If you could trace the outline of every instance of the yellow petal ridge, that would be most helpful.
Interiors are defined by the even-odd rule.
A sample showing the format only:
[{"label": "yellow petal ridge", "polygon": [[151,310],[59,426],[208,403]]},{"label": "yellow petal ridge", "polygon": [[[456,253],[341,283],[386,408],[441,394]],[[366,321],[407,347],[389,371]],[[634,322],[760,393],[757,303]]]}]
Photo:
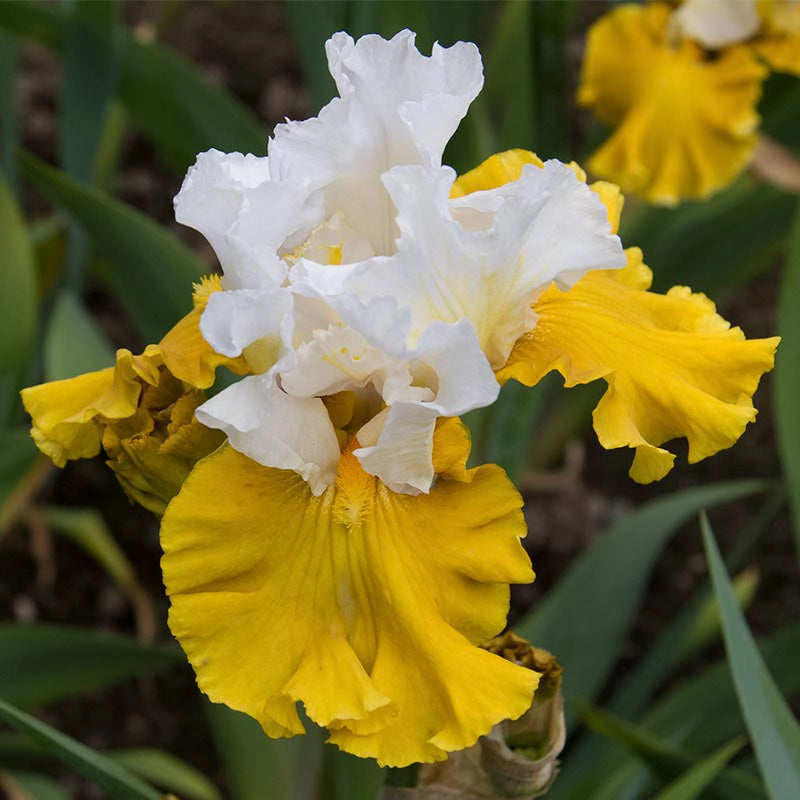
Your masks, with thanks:
[{"label": "yellow petal ridge", "polygon": [[320,498],[312,495],[306,483],[293,472],[262,467],[226,445],[197,465],[162,520],[163,570],[171,605],[169,623],[197,673],[198,685],[214,702],[223,702],[258,719],[269,736],[289,736],[303,731],[293,704],[301,700],[310,718],[330,729],[330,740],[349,752],[392,765],[443,759],[447,751],[468,746],[500,720],[521,715],[528,707],[539,676],[474,646],[503,628],[508,607],[508,582],[528,582],[534,577],[519,539],[525,534],[520,497],[500,468],[490,466],[462,471],[468,440],[453,422],[440,424],[438,460],[465,480],[440,476],[429,495],[396,495],[363,470],[350,450],[343,452],[336,481]]},{"label": "yellow petal ridge", "polygon": [[669,42],[667,30],[671,7],[662,3],[619,6],[596,22],[589,31],[581,81],[577,97],[579,104],[592,108],[597,117],[615,128],[588,163],[593,173],[618,183],[623,190],[639,194],[654,203],[672,205],[684,198],[704,198],[727,184],[744,168],[754,149],[759,118],[755,109],[766,73],[748,46],[728,47],[714,59],[708,59],[701,48],[689,40],[678,45]]},{"label": "yellow petal ridge", "polygon": [[673,467],[674,455],[659,446],[674,438],[686,437],[689,444],[689,460],[692,464],[734,444],[757,414],[751,400],[762,374],[773,367],[778,338],[747,341],[739,328],[733,328],[717,314],[713,303],[704,294],[693,294],[688,287],[674,287],[665,295],[649,292],[650,274],[637,247],[628,249],[628,265],[623,270],[590,272],[566,293],[553,286],[546,290],[533,307],[538,317],[536,328],[518,339],[507,365],[497,375],[502,381],[511,378],[532,386],[551,370],[559,370],[567,387],[603,378],[609,387],[594,412],[594,427],[601,444],[607,448],[630,447],[637,448],[630,477],[645,484],[661,478]]}]

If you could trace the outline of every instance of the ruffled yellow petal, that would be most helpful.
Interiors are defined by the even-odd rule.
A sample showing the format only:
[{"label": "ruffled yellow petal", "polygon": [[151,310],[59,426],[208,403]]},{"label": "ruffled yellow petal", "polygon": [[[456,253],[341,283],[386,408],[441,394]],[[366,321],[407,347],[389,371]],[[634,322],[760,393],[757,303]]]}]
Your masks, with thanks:
[{"label": "ruffled yellow petal", "polygon": [[589,31],[578,101],[616,129],[589,161],[590,170],[619,184],[623,190],[637,193],[654,203],[675,204],[682,198],[703,198],[730,182],[744,168],[755,146],[759,118],[755,109],[766,72],[746,46],[729,47],[713,59],[708,59],[700,47],[689,41],[673,46],[667,41],[667,28],[671,7],[655,2],[647,5],[622,5],[600,19]]},{"label": "ruffled yellow petal", "polygon": [[544,166],[542,160],[533,152],[520,149],[512,149],[491,156],[473,169],[457,178],[451,192],[451,197],[456,198],[478,191],[483,191],[497,188],[520,178],[524,166],[530,164],[540,167]]},{"label": "ruffled yellow petal", "polygon": [[[262,467],[226,445],[196,466],[162,520],[163,572],[172,603],[169,622],[196,671],[199,687],[213,699],[254,716],[271,736],[289,736],[303,731],[294,703],[302,701],[310,718],[331,730],[331,740],[345,750],[392,766],[444,758],[446,751],[466,747],[501,719],[519,716],[528,706],[539,676],[473,646],[503,628],[508,606],[508,582],[529,582],[534,576],[518,539],[525,534],[520,497],[499,467],[487,466],[466,472],[463,482],[440,476],[430,495],[396,495],[363,471],[349,450],[343,454],[335,484],[317,498],[294,472]],[[458,473],[469,441],[458,425],[444,424],[439,429],[437,462]]]},{"label": "ruffled yellow petal", "polygon": [[216,354],[201,336],[199,322],[210,294],[221,289],[219,276],[209,276],[195,286],[194,309],[175,326],[158,345],[150,345],[138,356],[125,349],[117,350],[115,367],[69,379],[44,384],[22,390],[23,403],[33,422],[31,433],[39,448],[61,468],[68,460],[96,456],[103,446],[108,458],[129,498],[160,514],[195,462],[219,445],[221,438],[193,420],[194,410],[206,397],[198,391],[213,384],[215,367],[223,364],[238,374],[248,371],[244,358],[230,359]]},{"label": "ruffled yellow petal", "polygon": [[692,293],[687,287],[673,287],[665,296],[648,292],[649,274],[638,248],[630,248],[628,265],[624,270],[591,272],[566,293],[552,287],[545,291],[533,307],[538,317],[536,328],[519,339],[499,379],[513,378],[529,386],[537,383],[549,370],[559,370],[567,387],[603,378],[610,385],[594,412],[594,426],[601,444],[606,448],[629,447],[637,448],[630,477],[644,484],[661,478],[671,469],[675,456],[659,446],[673,438],[686,437],[689,444],[689,461],[694,463],[732,445],[756,415],[751,399],[762,374],[772,368],[778,338],[746,341],[740,329],[732,327],[716,313],[714,305],[705,295]]},{"label": "ruffled yellow petal", "polygon": [[[515,149],[492,155],[475,168],[456,179],[451,192],[451,198],[461,197],[473,192],[484,191],[497,188],[520,178],[524,167],[529,164],[543,168],[543,162],[534,152],[519,149]],[[607,209],[612,233],[618,232],[624,200],[620,187],[613,183],[600,180],[591,184],[590,188],[597,193]],[[580,181],[586,182],[586,172],[575,162],[571,162],[565,166],[569,166]]]},{"label": "ruffled yellow petal", "polygon": [[51,382],[22,390],[21,395],[25,409],[32,418],[33,424],[31,433],[39,448],[61,468],[68,460],[95,456],[100,450],[101,430],[95,422],[99,419],[104,421],[128,418],[136,412],[143,382],[156,383],[161,357],[157,347],[149,346],[141,356],[135,356],[127,350],[117,350],[117,363],[115,367],[64,380]]},{"label": "ruffled yellow petal", "polygon": [[210,294],[220,289],[219,277],[211,276],[195,287],[194,309],[167,334],[159,345],[149,345],[139,357],[126,350],[117,351],[115,367],[62,381],[48,383],[22,390],[23,404],[32,418],[32,435],[39,448],[62,468],[67,460],[96,456],[102,447],[108,457],[107,464],[114,472],[129,498],[157,514],[162,513],[196,463],[219,446],[225,436],[202,425],[194,419],[195,409],[206,399],[202,389],[213,384],[215,367],[224,364],[239,374],[248,371],[243,358],[232,360],[215,354],[200,334],[199,321]]}]

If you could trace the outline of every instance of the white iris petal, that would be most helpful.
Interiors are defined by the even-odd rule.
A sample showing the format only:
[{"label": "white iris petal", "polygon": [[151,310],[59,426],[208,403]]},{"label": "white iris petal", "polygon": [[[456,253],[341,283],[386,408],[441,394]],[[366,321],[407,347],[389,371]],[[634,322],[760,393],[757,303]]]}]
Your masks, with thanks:
[{"label": "white iris petal", "polygon": [[[432,443],[437,419],[492,404],[500,390],[493,370],[503,366],[514,342],[530,322],[530,304],[551,280],[567,287],[588,270],[624,265],[620,241],[611,235],[603,204],[565,165],[550,161],[541,169],[527,166],[519,180],[497,189],[449,200],[455,174],[440,165],[443,149],[484,82],[479,52],[473,44],[435,47],[429,58],[416,51],[413,33],[405,30],[390,40],[337,34],[326,44],[330,69],[341,94],[314,119],[277,126],[267,158],[210,151],[199,156],[176,199],[176,218],[206,234],[224,268],[223,291],[211,296],[201,323],[202,333],[217,352],[232,357],[243,354],[255,374],[216,395],[197,410],[198,420],[227,433],[231,446],[265,466],[296,470],[318,495],[334,479],[342,433],[357,435],[361,465],[395,491],[428,492],[433,482]],[[321,397],[354,390],[362,405],[351,424],[361,429],[336,432]]]},{"label": "white iris petal", "polygon": [[270,178],[268,158],[209,150],[198,155],[197,161],[190,169],[174,202],[177,221],[196,229],[206,237],[216,252],[224,272],[223,285],[227,288],[258,288],[283,284],[287,273],[286,264],[279,258],[278,249],[289,238],[304,230],[308,233],[322,219],[321,198],[316,198],[301,184],[283,184]]},{"label": "white iris petal", "polygon": [[261,464],[276,468],[294,470],[308,482],[313,493],[319,496],[334,479],[340,452],[335,431],[322,401],[315,397],[298,398],[287,394],[277,385],[275,370],[263,374],[246,377],[209,400],[196,410],[197,419],[206,426],[223,430],[234,448]]},{"label": "white iris petal", "polygon": [[328,301],[349,323],[360,328],[369,340],[388,345],[384,332],[374,327],[376,315],[369,313],[372,300],[389,296],[412,316],[408,344],[414,344],[433,321],[471,320],[483,350],[495,370],[503,366],[515,341],[525,330],[526,312],[541,290],[554,281],[566,289],[591,269],[621,268],[626,263],[619,238],[611,234],[606,210],[599,198],[564,165],[552,160],[543,167],[526,166],[520,179],[497,189],[449,201],[455,174],[448,167],[433,171],[416,166],[395,166],[383,179],[398,209],[398,253],[390,258],[375,258],[334,270],[310,263],[290,279]]},{"label": "white iris petal", "polygon": [[395,246],[394,209],[380,177],[395,164],[440,165],[443,149],[482,86],[483,78],[480,55],[474,44],[460,42],[447,49],[436,44],[430,57],[423,56],[414,46],[415,33],[404,31],[387,41],[375,35],[364,36],[355,43],[347,34],[337,33],[326,45],[330,69],[341,95],[323,108],[317,118],[278,125],[269,147],[272,176],[292,185],[302,184],[324,191],[326,208],[332,213],[340,212],[350,228],[372,244],[374,253],[390,254]]}]

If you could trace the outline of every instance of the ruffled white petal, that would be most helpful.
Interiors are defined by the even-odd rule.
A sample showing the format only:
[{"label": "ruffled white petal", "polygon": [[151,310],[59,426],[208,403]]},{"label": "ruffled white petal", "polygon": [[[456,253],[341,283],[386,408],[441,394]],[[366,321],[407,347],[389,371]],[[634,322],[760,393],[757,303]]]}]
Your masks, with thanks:
[{"label": "ruffled white petal", "polygon": [[385,317],[371,313],[371,303],[385,297],[412,316],[407,345],[414,346],[431,322],[469,320],[477,332],[479,343],[494,369],[503,366],[516,339],[530,326],[529,307],[541,290],[553,281],[566,289],[589,270],[623,267],[625,259],[619,238],[611,233],[606,210],[599,198],[564,165],[551,160],[542,167],[526,166],[520,179],[498,189],[449,201],[454,174],[448,167],[433,171],[416,166],[395,167],[383,179],[398,211],[400,234],[397,254],[389,259],[379,257],[333,270],[320,265],[308,264],[291,280],[329,302],[349,323],[358,327],[370,341],[387,347]]},{"label": "ruffled white petal", "polygon": [[363,388],[372,383],[380,393],[391,375],[393,385],[409,387],[412,380],[407,364],[391,357],[381,349],[369,344],[357,330],[339,323],[326,328],[314,331],[313,339],[297,348],[297,361],[293,370],[282,372],[282,386],[287,392],[300,396],[327,395],[354,388]]},{"label": "ruffled white petal", "polygon": [[327,44],[329,65],[341,95],[321,110],[317,118],[277,126],[269,150],[272,173],[279,180],[323,190],[328,213],[341,213],[351,228],[371,243],[374,253],[387,254],[394,251],[394,208],[380,180],[382,174],[396,164],[440,165],[443,148],[482,86],[482,68],[479,51],[473,44],[458,43],[449,48],[434,47],[431,57],[422,56],[414,47],[414,34],[405,30],[388,41],[370,34],[355,42],[343,32],[335,35]]},{"label": "ruffled white petal", "polygon": [[204,235],[215,250],[225,273],[224,288],[252,288],[278,285],[286,278],[286,266],[279,256],[279,250],[289,238],[306,236],[322,219],[322,198],[298,184],[290,185],[271,180],[268,158],[209,150],[198,155],[196,163],[190,169],[174,202],[177,221],[194,228]]},{"label": "ruffled white petal", "polygon": [[432,458],[433,440],[437,411],[430,405],[400,402],[389,407],[385,417],[383,429],[375,445],[358,449],[354,451],[365,471],[376,476],[392,490],[401,493],[429,492],[434,476]]},{"label": "ruffled white petal", "polygon": [[453,324],[434,322],[430,324],[421,337],[417,349],[409,354],[413,374],[423,365],[435,374],[437,387],[431,404],[437,411],[439,416],[458,416],[472,410],[489,405],[497,399],[499,387],[493,371],[481,349],[474,327],[468,320],[463,319]]},{"label": "ruffled white petal", "polygon": [[337,438],[323,402],[316,397],[300,398],[289,395],[277,387],[275,374],[271,371],[264,374],[247,377],[213,397],[196,410],[196,418],[207,427],[223,430],[234,448],[262,465],[295,471],[308,482],[314,494],[320,495],[334,479],[340,452]]},{"label": "ruffled white petal", "polygon": [[280,287],[263,289],[243,289],[215,292],[210,296],[205,310],[201,318],[200,327],[203,336],[215,351],[232,358],[238,356],[250,345],[257,341],[275,352],[275,361],[291,346],[293,298],[289,289]]},{"label": "ruffled white petal", "polygon": [[[474,329],[469,321],[462,320],[454,324],[433,322],[424,333],[417,348],[408,354],[415,385],[408,387],[383,385],[383,396],[389,407],[358,432],[359,442],[364,446],[354,452],[365,471],[376,476],[394,491],[403,493],[428,492],[433,483],[432,444],[436,421],[439,417],[459,415],[490,404],[497,398],[499,387],[492,370],[479,346]],[[412,393],[418,386],[429,386],[430,397],[414,398]]]}]

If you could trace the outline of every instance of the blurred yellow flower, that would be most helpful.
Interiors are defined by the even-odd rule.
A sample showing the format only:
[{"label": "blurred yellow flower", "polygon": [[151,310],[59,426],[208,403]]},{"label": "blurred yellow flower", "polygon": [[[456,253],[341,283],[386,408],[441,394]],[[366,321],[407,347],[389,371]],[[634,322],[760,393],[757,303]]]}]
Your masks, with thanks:
[{"label": "blurred yellow flower", "polygon": [[591,108],[599,119],[613,128],[608,138],[587,162],[591,171],[656,204],[673,205],[687,198],[704,198],[728,184],[747,164],[756,146],[759,118],[756,107],[767,70],[758,57],[777,70],[800,73],[800,4],[792,0],[721,2],[710,0],[688,0],[677,7],[662,2],[618,6],[597,21],[589,31],[577,99],[581,105]]},{"label": "blurred yellow flower", "polygon": [[800,76],[800,2],[796,0],[758,0],[757,8],[763,22],[760,33],[753,43],[755,50],[769,65],[774,71],[785,72]]},{"label": "blurred yellow flower", "polygon": [[194,410],[206,399],[203,390],[213,384],[215,368],[222,363],[241,375],[247,369],[243,359],[232,360],[215,353],[200,335],[199,322],[210,293],[220,290],[219,277],[204,278],[195,290],[193,310],[168,332],[159,345],[148,345],[142,354],[136,355],[125,349],[117,350],[115,366],[69,379],[51,382],[22,390],[23,405],[33,420],[32,435],[39,448],[61,468],[70,460],[93,457],[104,449],[111,467],[129,498],[160,515],[169,501],[177,492],[194,464],[218,446],[225,437],[194,420]]}]

